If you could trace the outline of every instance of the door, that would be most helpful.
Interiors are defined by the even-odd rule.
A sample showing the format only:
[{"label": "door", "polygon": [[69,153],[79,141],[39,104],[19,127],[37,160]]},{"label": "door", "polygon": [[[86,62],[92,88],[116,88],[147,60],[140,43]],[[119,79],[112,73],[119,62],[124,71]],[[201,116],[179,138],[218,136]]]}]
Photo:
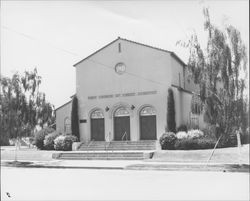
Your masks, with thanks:
[{"label": "door", "polygon": [[[118,141],[125,140],[130,140],[130,117],[128,116],[124,116],[122,117],[115,117],[114,120],[114,140]],[[126,135],[125,133],[126,131]]]},{"label": "door", "polygon": [[104,141],[105,139],[105,135],[104,120],[104,116],[101,110],[96,110],[95,111],[91,113],[91,140],[98,141]]},{"label": "door", "polygon": [[100,119],[91,119],[91,140],[98,141],[103,141],[105,140],[104,133],[104,118]]},{"label": "door", "polygon": [[128,110],[124,107],[121,107],[117,109],[114,114],[114,140],[118,141],[125,140],[130,140],[130,115]]},{"label": "door", "polygon": [[148,106],[148,107],[143,108],[140,113],[140,139],[143,140],[156,140],[156,113],[154,108]]}]

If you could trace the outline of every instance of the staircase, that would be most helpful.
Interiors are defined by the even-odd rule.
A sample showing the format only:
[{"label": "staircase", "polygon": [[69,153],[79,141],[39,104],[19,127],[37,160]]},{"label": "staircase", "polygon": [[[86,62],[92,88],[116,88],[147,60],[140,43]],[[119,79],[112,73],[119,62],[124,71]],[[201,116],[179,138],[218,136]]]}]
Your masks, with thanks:
[{"label": "staircase", "polygon": [[140,160],[152,158],[154,151],[152,150],[156,150],[157,144],[157,140],[145,140],[143,141],[113,141],[109,142],[101,141],[92,141],[88,143],[83,143],[79,146],[77,151],[68,152],[54,153],[51,157],[55,159],[74,160]]},{"label": "staircase", "polygon": [[82,151],[80,152],[70,152],[54,153],[52,156],[52,158],[56,159],[65,160],[141,160],[145,159],[152,158],[154,152],[131,151],[133,152],[119,151],[114,151],[116,152],[110,151],[87,151]]},{"label": "staircase", "polygon": [[92,141],[88,143],[84,143],[79,146],[78,150],[85,151],[89,151],[108,150],[112,151],[119,150],[155,150],[157,145],[155,144],[157,143],[156,140],[144,140],[142,141],[113,141],[109,142],[101,141]]}]

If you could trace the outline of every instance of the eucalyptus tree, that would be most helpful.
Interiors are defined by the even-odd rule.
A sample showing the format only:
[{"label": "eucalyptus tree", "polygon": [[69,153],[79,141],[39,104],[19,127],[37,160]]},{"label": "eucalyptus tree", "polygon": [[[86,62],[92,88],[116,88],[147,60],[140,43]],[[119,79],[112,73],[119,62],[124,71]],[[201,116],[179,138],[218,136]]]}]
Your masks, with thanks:
[{"label": "eucalyptus tree", "polygon": [[10,78],[1,76],[1,114],[1,135],[3,139],[3,135],[8,138],[15,138],[19,136],[29,136],[36,126],[39,125],[42,127],[47,123],[48,125],[54,121],[53,107],[55,107],[47,101],[44,93],[40,92],[39,88],[41,83],[41,76],[38,75],[37,68],[32,71],[25,71],[23,75],[16,73]]},{"label": "eucalyptus tree", "polygon": [[200,91],[200,97],[204,107],[204,120],[210,124],[219,126],[222,134],[228,134],[232,133],[233,129],[245,129],[247,123],[246,120],[246,101],[244,101],[245,79],[239,74],[243,73],[246,77],[247,63],[247,50],[245,45],[242,40],[240,32],[233,25],[227,25],[222,29],[219,28],[211,22],[209,12],[206,7],[203,12],[205,18],[204,29],[207,34],[207,43],[205,48],[202,48],[198,38],[197,34],[193,33],[187,42],[181,42],[181,44],[189,50],[188,70],[190,71],[195,83],[199,85]]}]

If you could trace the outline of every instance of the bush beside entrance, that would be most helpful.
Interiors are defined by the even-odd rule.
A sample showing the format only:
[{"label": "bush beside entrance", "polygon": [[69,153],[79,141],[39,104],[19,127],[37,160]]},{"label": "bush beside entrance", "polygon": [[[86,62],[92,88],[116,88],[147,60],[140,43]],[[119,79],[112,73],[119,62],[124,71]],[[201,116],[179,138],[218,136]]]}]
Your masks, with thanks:
[{"label": "bush beside entrance", "polygon": [[[215,131],[214,129],[209,127],[205,129],[202,131],[198,129],[195,129],[187,130],[185,125],[181,125],[178,129],[178,131],[176,134],[172,132],[165,133],[160,137],[160,141],[161,147],[164,150],[189,150],[206,149],[210,149],[214,148],[215,144],[216,144],[217,140],[216,136],[214,132]],[[227,147],[233,144],[235,144],[235,138],[229,138],[226,142],[222,137],[221,140],[218,146],[219,147]]]}]

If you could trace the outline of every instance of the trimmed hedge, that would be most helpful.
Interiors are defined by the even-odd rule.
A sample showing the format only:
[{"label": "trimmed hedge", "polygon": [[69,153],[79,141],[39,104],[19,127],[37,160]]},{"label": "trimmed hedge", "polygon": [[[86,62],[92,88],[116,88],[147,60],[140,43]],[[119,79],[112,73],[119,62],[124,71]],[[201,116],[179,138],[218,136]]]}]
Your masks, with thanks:
[{"label": "trimmed hedge", "polygon": [[47,150],[54,150],[54,140],[60,135],[62,134],[56,131],[55,131],[51,133],[46,136],[45,135],[44,144],[44,149]]},{"label": "trimmed hedge", "polygon": [[175,145],[175,149],[178,150],[189,150],[206,149],[210,149],[214,148],[215,144],[216,144],[216,140],[204,138],[184,138],[182,139],[177,139]]},{"label": "trimmed hedge", "polygon": [[72,150],[72,146],[73,142],[76,142],[77,141],[77,137],[72,135],[61,135],[57,137],[54,141],[54,146],[55,150],[67,151],[71,151]]},{"label": "trimmed hedge", "polygon": [[48,127],[46,128],[45,128],[41,130],[36,133],[35,134],[34,143],[38,149],[42,149],[40,150],[44,149],[44,140],[46,135],[55,131],[53,128]]},{"label": "trimmed hedge", "polygon": [[175,142],[177,139],[176,135],[174,134],[176,133],[170,132],[166,132],[168,133],[164,133],[160,138],[160,144],[162,149],[164,150],[168,149],[169,150],[173,150],[175,147]]}]

